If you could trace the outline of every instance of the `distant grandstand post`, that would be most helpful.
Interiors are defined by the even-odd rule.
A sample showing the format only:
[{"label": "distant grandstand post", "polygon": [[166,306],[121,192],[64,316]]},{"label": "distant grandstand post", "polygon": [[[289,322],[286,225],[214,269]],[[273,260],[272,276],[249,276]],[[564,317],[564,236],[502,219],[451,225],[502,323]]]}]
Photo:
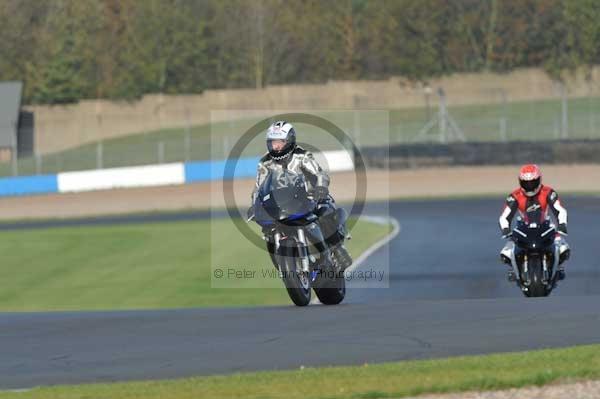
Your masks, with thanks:
[{"label": "distant grandstand post", "polygon": [[433,91],[431,87],[427,84],[423,90],[424,94],[426,109],[426,114],[427,120],[430,120],[432,116],[431,101],[431,95]]},{"label": "distant grandstand post", "polygon": [[228,157],[230,152],[230,144],[229,135],[225,135],[224,139],[223,140],[223,153],[224,157]]},{"label": "distant grandstand post", "polygon": [[189,108],[186,104],[185,109],[185,114],[186,122],[184,138],[184,158],[186,162],[192,161],[191,160],[191,131],[190,112]]},{"label": "distant grandstand post", "polygon": [[360,148],[360,121],[359,112],[355,112],[353,113],[354,131],[354,137],[355,145]]},{"label": "distant grandstand post", "polygon": [[596,130],[595,115],[594,102],[593,83],[590,78],[588,81],[588,105],[589,127],[589,138],[596,138]]},{"label": "distant grandstand post", "polygon": [[165,161],[165,145],[164,141],[161,141],[157,143],[157,148],[158,156],[157,154],[158,162],[159,164],[163,164]]},{"label": "distant grandstand post", "polygon": [[562,117],[561,134],[561,139],[569,139],[568,124],[568,111],[567,92],[566,85],[562,82],[560,83],[561,103],[561,113]]},{"label": "distant grandstand post", "polygon": [[42,172],[42,156],[39,154],[35,154],[35,165],[36,175],[40,175]]},{"label": "distant grandstand post", "polygon": [[507,104],[508,102],[507,97],[506,90],[501,88],[499,91],[501,103],[501,115],[499,123],[500,134],[501,142],[508,142],[507,125],[507,119],[508,121],[507,112]]},{"label": "distant grandstand post", "polygon": [[[11,157],[12,175],[14,176],[18,176],[19,172],[18,168],[17,143],[17,139],[16,134],[15,134],[11,136],[12,141],[11,146]],[[15,129],[16,131],[17,127],[15,124]]]},{"label": "distant grandstand post", "polygon": [[100,141],[97,143],[96,150],[96,169],[102,169],[103,167],[103,143],[104,142]]},{"label": "distant grandstand post", "polygon": [[192,161],[191,160],[191,136],[189,130],[186,130],[186,132],[184,138],[184,158],[186,162]]},{"label": "distant grandstand post", "polygon": [[17,141],[17,136],[20,108],[21,104],[22,82],[15,82],[0,82],[0,162],[4,162],[11,161],[13,174],[18,174],[17,156],[18,152]]}]

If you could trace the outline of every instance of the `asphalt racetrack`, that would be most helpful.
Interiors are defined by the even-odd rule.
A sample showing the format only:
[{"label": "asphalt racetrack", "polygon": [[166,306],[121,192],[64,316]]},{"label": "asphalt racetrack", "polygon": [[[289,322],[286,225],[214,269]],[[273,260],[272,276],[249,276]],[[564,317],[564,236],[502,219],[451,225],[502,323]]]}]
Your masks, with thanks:
[{"label": "asphalt racetrack", "polygon": [[[26,388],[40,385],[181,377],[256,370],[293,369],[301,366],[354,365],[377,362],[523,350],[600,343],[600,264],[597,241],[600,234],[600,197],[568,197],[563,200],[569,211],[569,242],[572,248],[572,257],[567,266],[567,277],[549,298],[527,299],[505,277],[506,267],[498,261],[498,253],[503,243],[499,238],[497,219],[502,207],[502,199],[404,201],[369,205],[365,212],[371,215],[391,215],[400,222],[401,231],[390,243],[376,251],[356,271],[384,272],[390,288],[359,288],[364,282],[350,280],[346,300],[340,306],[278,307],[108,312],[0,313],[0,389]],[[203,212],[159,216],[170,220],[208,217]],[[77,223],[126,223],[125,218],[84,220]],[[39,222],[36,227],[54,225],[58,222]],[[20,228],[24,225],[4,225],[0,228]]]}]

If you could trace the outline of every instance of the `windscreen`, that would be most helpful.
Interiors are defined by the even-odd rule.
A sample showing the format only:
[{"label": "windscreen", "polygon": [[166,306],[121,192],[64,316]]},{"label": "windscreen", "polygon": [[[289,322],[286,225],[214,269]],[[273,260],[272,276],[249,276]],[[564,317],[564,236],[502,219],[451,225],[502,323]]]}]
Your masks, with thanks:
[{"label": "windscreen", "polygon": [[312,210],[312,202],[308,197],[306,190],[305,177],[301,174],[297,174],[286,169],[279,169],[270,172],[259,188],[259,194],[256,200],[255,209],[258,221],[279,220],[301,217]]}]

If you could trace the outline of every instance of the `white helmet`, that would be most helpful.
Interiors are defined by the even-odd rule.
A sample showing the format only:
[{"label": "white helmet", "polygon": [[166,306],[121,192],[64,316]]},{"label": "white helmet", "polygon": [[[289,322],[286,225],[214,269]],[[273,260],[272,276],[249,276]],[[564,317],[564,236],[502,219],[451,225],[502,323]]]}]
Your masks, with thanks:
[{"label": "white helmet", "polygon": [[[277,121],[270,125],[266,132],[267,147],[270,155],[276,159],[281,159],[289,155],[296,147],[296,134],[293,125],[285,121]],[[279,151],[275,151],[272,146],[272,140],[285,140],[286,142],[285,146]]]}]

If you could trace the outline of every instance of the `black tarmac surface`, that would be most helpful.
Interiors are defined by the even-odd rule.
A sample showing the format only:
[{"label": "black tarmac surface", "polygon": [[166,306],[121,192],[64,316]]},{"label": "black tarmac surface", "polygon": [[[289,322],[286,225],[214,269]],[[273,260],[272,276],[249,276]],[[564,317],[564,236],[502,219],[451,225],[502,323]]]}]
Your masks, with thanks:
[{"label": "black tarmac surface", "polygon": [[[302,366],[349,365],[389,361],[526,350],[600,342],[600,264],[597,241],[600,236],[600,197],[564,198],[569,211],[570,243],[573,251],[566,278],[549,298],[527,299],[505,277],[506,267],[498,262],[498,253],[503,243],[499,238],[497,219],[502,207],[502,199],[403,201],[368,206],[366,214],[394,216],[401,224],[400,235],[372,255],[354,272],[374,270],[373,275],[386,275],[381,283],[378,279],[350,281],[346,302],[337,306],[312,305],[305,308],[290,306],[254,308],[106,312],[26,313],[0,313],[0,389],[26,388],[39,385],[180,377],[257,370],[292,369]],[[186,213],[162,220],[207,217],[206,213]],[[389,288],[359,288],[385,285],[387,280]],[[110,223],[132,222],[120,219]],[[52,227],[51,223],[34,227]]]}]

